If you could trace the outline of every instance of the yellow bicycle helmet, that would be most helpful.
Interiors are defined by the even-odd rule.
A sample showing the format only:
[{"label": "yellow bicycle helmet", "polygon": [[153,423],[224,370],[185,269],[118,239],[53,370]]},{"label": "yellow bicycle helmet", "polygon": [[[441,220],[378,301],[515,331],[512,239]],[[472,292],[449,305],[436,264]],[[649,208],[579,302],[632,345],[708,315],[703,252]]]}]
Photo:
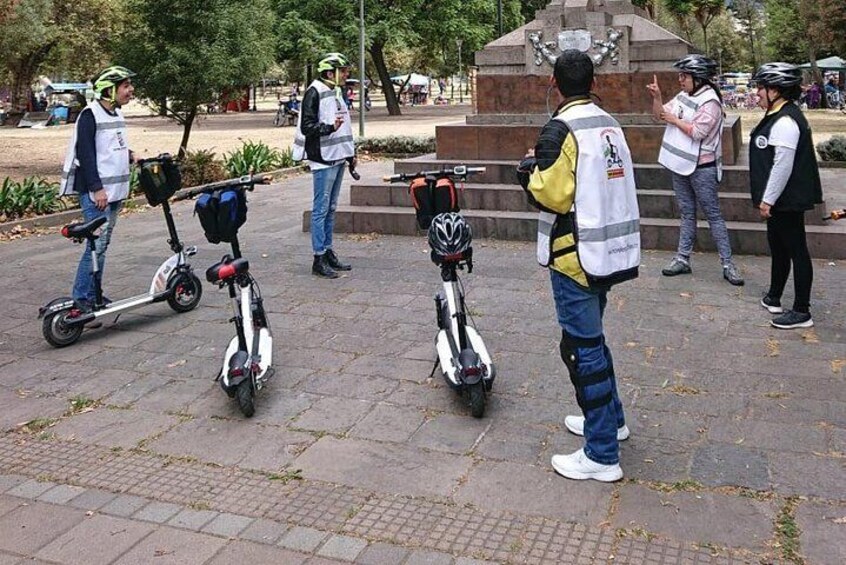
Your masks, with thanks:
[{"label": "yellow bicycle helmet", "polygon": [[[99,73],[97,77],[92,81],[95,98],[105,100],[115,104],[116,102],[116,96],[115,87],[124,81],[135,76],[137,74],[123,66],[110,66]],[[105,96],[104,91],[111,89],[109,96]]]}]

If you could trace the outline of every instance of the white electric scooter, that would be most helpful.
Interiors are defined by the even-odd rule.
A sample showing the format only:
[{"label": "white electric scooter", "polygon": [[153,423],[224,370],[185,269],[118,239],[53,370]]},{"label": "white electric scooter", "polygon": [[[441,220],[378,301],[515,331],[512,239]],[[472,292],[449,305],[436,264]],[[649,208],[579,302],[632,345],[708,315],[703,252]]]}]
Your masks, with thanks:
[{"label": "white electric scooter", "polygon": [[[486,393],[491,390],[496,374],[495,367],[481,337],[473,325],[468,324],[463,287],[457,273],[466,267],[468,272],[472,272],[472,230],[464,218],[456,212],[435,214],[428,226],[428,241],[431,248],[431,260],[440,267],[443,287],[435,296],[436,318],[439,330],[435,339],[437,356],[432,373],[440,366],[445,382],[465,399],[473,416],[479,418],[484,415],[486,403]],[[451,168],[407,174],[397,174],[384,178],[386,182],[411,181],[410,189],[424,182],[425,188],[420,194],[434,194],[438,186],[455,181],[466,181],[468,176],[485,172],[485,167],[468,167],[462,165]],[[433,198],[433,207],[437,208],[439,199]]]},{"label": "white electric scooter", "polygon": [[[217,263],[208,268],[206,272],[207,281],[220,287],[228,287],[233,309],[236,334],[231,340],[225,352],[221,369],[216,378],[230,398],[237,398],[239,408],[246,417],[252,417],[255,412],[255,395],[274,374],[272,363],[273,341],[258,283],[251,274],[248,260],[242,257],[236,232],[228,239],[233,253],[227,254]],[[252,190],[255,184],[269,183],[270,178],[266,176],[249,175],[243,177],[206,185],[201,191],[209,194],[231,190],[241,191]]]},{"label": "white electric scooter", "polygon": [[[61,235],[78,243],[86,242],[91,256],[92,272],[95,290],[95,301],[91,308],[87,309],[70,297],[57,298],[39,309],[39,317],[42,321],[42,333],[47,342],[54,347],[64,347],[75,343],[82,334],[85,325],[107,316],[115,315],[157,302],[166,301],[173,310],[179,313],[188,312],[197,306],[202,295],[202,287],[187,259],[197,253],[197,248],[193,246],[185,248],[179,238],[167,199],[179,188],[179,172],[169,155],[164,154],[154,159],[139,161],[139,165],[142,169],[141,183],[149,202],[154,205],[161,205],[169,232],[169,245],[174,254],[161,264],[154,275],[147,293],[113,302],[104,301],[96,247],[97,230],[107,222],[105,215],[89,222],[69,224],[62,228]],[[165,180],[165,169],[169,175]]]}]

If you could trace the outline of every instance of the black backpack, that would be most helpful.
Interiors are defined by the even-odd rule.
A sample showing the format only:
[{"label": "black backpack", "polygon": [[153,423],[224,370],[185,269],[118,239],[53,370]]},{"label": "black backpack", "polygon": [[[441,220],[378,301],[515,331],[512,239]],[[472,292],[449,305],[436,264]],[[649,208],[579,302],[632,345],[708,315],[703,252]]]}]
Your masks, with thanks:
[{"label": "black backpack", "polygon": [[242,190],[227,189],[203,194],[199,196],[195,204],[195,213],[198,217],[207,239],[210,243],[231,242],[237,234],[239,228],[246,222],[247,208],[246,196]]},{"label": "black backpack", "polygon": [[181,186],[181,175],[178,165],[168,156],[160,156],[160,157],[141,161],[139,165],[139,182],[150,206],[156,206],[167,201]]},{"label": "black backpack", "polygon": [[457,189],[451,178],[438,178],[432,188],[426,178],[419,177],[414,179],[409,186],[409,192],[416,214],[418,225],[421,229],[428,229],[434,217],[442,213],[456,212],[460,210],[459,206]]}]

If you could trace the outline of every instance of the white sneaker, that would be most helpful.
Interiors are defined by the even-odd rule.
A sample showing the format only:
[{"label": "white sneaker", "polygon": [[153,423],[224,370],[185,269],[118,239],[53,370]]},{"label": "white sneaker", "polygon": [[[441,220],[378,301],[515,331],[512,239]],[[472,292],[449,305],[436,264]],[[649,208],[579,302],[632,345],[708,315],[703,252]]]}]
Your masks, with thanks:
[{"label": "white sneaker", "polygon": [[623,472],[619,464],[609,465],[600,464],[589,459],[585,454],[583,449],[581,449],[569,455],[554,455],[551,460],[552,466],[556,473],[567,478],[578,480],[592,479],[602,482],[615,482],[623,478]]},{"label": "white sneaker", "polygon": [[[580,436],[584,436],[584,428],[585,418],[582,416],[569,415],[565,417],[565,425],[568,430],[575,435]],[[626,424],[617,430],[617,437],[618,441],[623,441],[629,438],[630,434],[630,431]]]}]

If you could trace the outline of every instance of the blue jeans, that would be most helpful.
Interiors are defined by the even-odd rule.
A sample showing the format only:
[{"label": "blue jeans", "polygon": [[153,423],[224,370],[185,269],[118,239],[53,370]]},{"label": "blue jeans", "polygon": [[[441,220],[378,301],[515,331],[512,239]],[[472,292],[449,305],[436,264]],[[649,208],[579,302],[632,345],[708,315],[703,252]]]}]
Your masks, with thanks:
[{"label": "blue jeans", "polygon": [[[102,211],[98,209],[88,193],[81,193],[79,197],[79,203],[86,223],[102,216],[106,216],[109,220],[101,228],[99,237],[96,241],[95,246],[98,256],[99,279],[102,283],[105,260],[105,254],[109,244],[111,235],[122,207],[123,201],[112,202]],[[71,296],[76,300],[82,300],[93,304],[96,299],[95,286],[92,271],[91,253],[86,240],[78,267]]]},{"label": "blue jeans", "polygon": [[344,174],[344,162],[338,165],[313,171],[313,202],[311,220],[311,235],[313,252],[316,256],[324,254],[328,249],[332,249],[335,214],[337,203]]},{"label": "blue jeans", "polygon": [[685,261],[689,261],[696,239],[697,225],[696,214],[697,204],[701,207],[708,221],[712,238],[720,256],[721,264],[725,266],[732,263],[732,253],[727,228],[721,213],[718,190],[717,169],[715,165],[708,167],[697,167],[691,175],[683,176],[672,172],[672,181],[681,218],[680,235],[677,255]]},{"label": "blue jeans", "polygon": [[602,320],[607,300],[607,291],[586,290],[565,275],[550,269],[552,289],[559,323],[563,331],[573,339],[596,342],[592,345],[583,344],[573,347],[576,359],[576,375],[571,375],[571,379],[578,381],[607,370],[608,378],[601,380],[593,379],[587,384],[578,384],[582,397],[582,403],[588,404],[610,394],[612,401],[583,410],[585,421],[584,431],[586,456],[593,461],[608,465],[619,463],[619,447],[617,437],[617,429],[625,424],[623,408],[618,395],[611,354],[604,340]]}]

